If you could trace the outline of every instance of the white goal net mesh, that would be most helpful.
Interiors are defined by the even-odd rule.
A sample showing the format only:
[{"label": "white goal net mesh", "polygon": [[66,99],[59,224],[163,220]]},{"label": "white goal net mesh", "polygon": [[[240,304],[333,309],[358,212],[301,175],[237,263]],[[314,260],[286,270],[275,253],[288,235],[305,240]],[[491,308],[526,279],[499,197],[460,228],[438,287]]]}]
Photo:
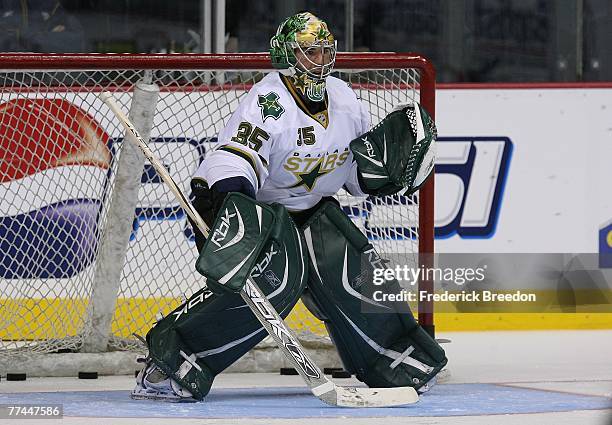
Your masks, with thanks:
[{"label": "white goal net mesh", "polygon": [[[241,69],[184,69],[185,67],[154,69],[147,65],[126,69],[110,66],[106,69],[62,69],[56,64],[47,70],[42,61],[36,66],[0,70],[0,319],[0,359],[19,353],[52,352],[80,349],[90,330],[92,297],[98,285],[108,285],[95,272],[101,259],[100,244],[115,224],[108,218],[112,195],[117,187],[118,160],[123,152],[123,130],[108,108],[97,97],[100,91],[111,91],[125,111],[129,111],[135,83],[145,77],[160,88],[151,131],[151,147],[187,195],[190,178],[245,93],[268,71]],[[198,289],[202,278],[193,269],[197,255],[189,223],[174,197],[147,162],[137,171],[140,185],[131,216],[133,220],[123,261],[116,290],[105,302],[109,304],[110,318],[108,349],[142,349],[132,333],[144,335],[156,320],[157,313],[167,314]],[[382,256],[394,263],[415,264],[418,250],[418,197],[354,198],[339,194],[344,209],[371,240]],[[419,71],[413,68],[344,69],[340,59],[336,76],[348,81],[369,108],[375,125],[397,104],[419,98]],[[297,331],[325,335],[324,327],[299,303],[288,319],[288,324]]]}]

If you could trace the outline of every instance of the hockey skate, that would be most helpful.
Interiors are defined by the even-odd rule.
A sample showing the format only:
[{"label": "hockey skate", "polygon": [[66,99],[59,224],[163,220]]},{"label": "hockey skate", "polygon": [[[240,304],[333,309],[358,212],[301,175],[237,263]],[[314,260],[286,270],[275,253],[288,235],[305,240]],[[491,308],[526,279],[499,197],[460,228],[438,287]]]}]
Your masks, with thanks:
[{"label": "hockey skate", "polygon": [[432,387],[437,384],[437,376],[435,376],[424,385],[417,390],[417,393],[420,395],[426,393],[431,390]]},{"label": "hockey skate", "polygon": [[149,361],[144,369],[139,372],[136,378],[136,386],[131,394],[132,399],[149,400],[159,400],[169,402],[196,402],[197,400],[193,398],[191,393],[181,387],[150,361]]}]

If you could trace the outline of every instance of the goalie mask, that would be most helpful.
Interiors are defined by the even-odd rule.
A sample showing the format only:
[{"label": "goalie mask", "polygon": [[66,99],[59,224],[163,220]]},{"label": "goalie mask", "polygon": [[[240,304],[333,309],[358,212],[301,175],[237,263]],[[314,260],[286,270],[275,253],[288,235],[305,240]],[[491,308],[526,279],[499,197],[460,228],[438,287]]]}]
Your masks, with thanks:
[{"label": "goalie mask", "polygon": [[284,75],[291,76],[295,86],[311,101],[318,102],[324,100],[325,86],[325,78],[332,72],[335,61],[337,43],[327,26],[325,22],[308,12],[302,12],[287,18],[278,28],[276,33],[270,40],[270,51],[272,64],[275,68],[279,68]]}]

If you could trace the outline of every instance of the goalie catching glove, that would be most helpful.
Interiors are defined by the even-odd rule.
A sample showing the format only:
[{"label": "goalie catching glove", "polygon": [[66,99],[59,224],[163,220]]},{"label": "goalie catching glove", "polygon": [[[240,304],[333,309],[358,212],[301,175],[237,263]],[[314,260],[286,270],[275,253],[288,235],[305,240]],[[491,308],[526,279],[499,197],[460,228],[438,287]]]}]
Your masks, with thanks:
[{"label": "goalie catching glove", "polygon": [[435,158],[435,140],[437,136],[435,124],[429,115],[418,103],[401,105],[383,119],[380,123],[364,134],[350,143],[350,147],[358,167],[358,176],[361,189],[366,193],[372,195],[391,195],[407,187],[406,195],[416,192],[425,182],[427,178],[433,171]]}]

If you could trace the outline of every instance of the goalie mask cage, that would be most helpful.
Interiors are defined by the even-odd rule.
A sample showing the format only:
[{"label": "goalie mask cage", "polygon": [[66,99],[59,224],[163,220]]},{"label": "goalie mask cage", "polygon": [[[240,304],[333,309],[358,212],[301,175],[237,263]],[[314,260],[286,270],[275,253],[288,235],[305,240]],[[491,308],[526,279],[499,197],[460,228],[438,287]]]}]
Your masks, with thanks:
[{"label": "goalie mask cage", "polygon": [[[96,97],[103,90],[111,91],[132,120],[187,195],[190,178],[245,93],[271,69],[267,54],[196,55],[2,54],[0,64],[0,374],[17,370],[42,375],[62,374],[57,359],[45,369],[37,359],[50,357],[51,353],[128,353],[133,362],[134,352],[145,348],[132,334],[145,335],[160,313],[166,315],[198,289],[202,280],[193,267],[197,256],[190,224],[170,191],[140,154],[123,141],[124,132],[114,114]],[[416,195],[378,198],[353,198],[344,193],[338,195],[345,211],[365,233],[391,268],[396,264],[419,266],[418,253],[433,253],[433,177]],[[369,109],[375,125],[397,104],[415,99],[435,115],[435,79],[432,65],[422,56],[391,53],[338,53],[334,75],[348,82]],[[321,351],[330,347],[324,327],[299,303],[286,321],[309,346]],[[419,304],[419,322],[433,333],[433,309],[431,304]],[[120,370],[105,369],[97,354],[93,366],[102,373],[132,373],[133,364]],[[431,291],[431,282],[421,282],[418,289]]]}]

